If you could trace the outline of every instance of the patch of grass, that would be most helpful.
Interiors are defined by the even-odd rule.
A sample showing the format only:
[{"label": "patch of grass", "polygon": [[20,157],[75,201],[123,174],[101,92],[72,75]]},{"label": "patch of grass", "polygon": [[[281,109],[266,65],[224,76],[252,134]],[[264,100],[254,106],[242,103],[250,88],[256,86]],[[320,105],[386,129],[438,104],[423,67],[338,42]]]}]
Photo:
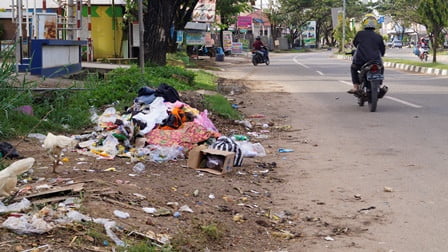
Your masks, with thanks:
[{"label": "patch of grass", "polygon": [[279,53],[302,53],[311,52],[312,50],[308,48],[299,48],[301,49],[291,48],[293,49],[283,50],[277,50],[274,52]]},{"label": "patch of grass", "polygon": [[226,118],[234,120],[236,119],[240,119],[241,115],[238,111],[234,109],[225,97],[221,95],[206,95],[204,96],[205,100],[205,103],[207,108],[211,111]]},{"label": "patch of grass", "polygon": [[211,90],[215,91],[216,89],[216,85],[217,77],[214,75],[209,73],[202,70],[196,72],[194,80],[194,87],[198,88],[199,89]]},{"label": "patch of grass", "polygon": [[224,236],[227,231],[224,225],[220,223],[212,223],[207,220],[194,219],[190,225],[187,230],[182,230],[173,238],[171,242],[174,248],[178,251],[202,251],[205,249],[205,245],[211,242],[218,244],[221,242],[221,238]]},{"label": "patch of grass", "polygon": [[436,63],[429,62],[433,59],[431,58],[432,57],[428,58],[428,62],[424,62],[415,60],[397,59],[393,58],[384,58],[383,60],[386,62],[399,63],[412,65],[424,67],[428,67],[440,69],[448,69],[448,64]]},{"label": "patch of grass", "polygon": [[201,226],[201,229],[204,234],[210,239],[215,240],[219,239],[222,235],[221,230],[219,230],[218,225],[213,223],[214,224],[205,225]]}]

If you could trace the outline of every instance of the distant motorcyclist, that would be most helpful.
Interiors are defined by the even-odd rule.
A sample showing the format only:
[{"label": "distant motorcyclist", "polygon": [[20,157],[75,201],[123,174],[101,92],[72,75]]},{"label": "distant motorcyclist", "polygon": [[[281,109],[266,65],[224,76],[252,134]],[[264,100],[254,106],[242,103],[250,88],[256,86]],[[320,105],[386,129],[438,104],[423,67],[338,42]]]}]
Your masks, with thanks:
[{"label": "distant motorcyclist", "polygon": [[262,52],[263,53],[263,57],[266,59],[268,59],[266,47],[265,46],[261,40],[260,36],[257,36],[255,41],[254,41],[253,45],[252,45],[254,49]]},{"label": "distant motorcyclist", "polygon": [[426,38],[420,38],[422,39],[418,42],[417,46],[419,51],[418,57],[419,56],[420,59],[422,59],[424,58],[424,54],[425,52],[428,53],[430,48],[429,47],[429,46],[426,40],[424,39]]},{"label": "distant motorcyclist", "polygon": [[358,73],[362,66],[369,61],[375,60],[381,62],[382,62],[381,58],[385,53],[385,45],[381,36],[374,31],[378,23],[374,15],[368,13],[363,19],[362,23],[364,30],[357,33],[353,41],[353,44],[356,48],[353,58],[351,68],[351,73],[353,88],[347,92],[353,94],[359,90],[360,84]]}]

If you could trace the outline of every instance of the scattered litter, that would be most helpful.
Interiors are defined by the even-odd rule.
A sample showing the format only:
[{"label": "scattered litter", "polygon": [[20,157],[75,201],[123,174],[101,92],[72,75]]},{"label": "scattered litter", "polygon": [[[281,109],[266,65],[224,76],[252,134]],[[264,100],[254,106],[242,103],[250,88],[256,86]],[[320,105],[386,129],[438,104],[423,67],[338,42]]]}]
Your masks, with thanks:
[{"label": "scattered litter", "polygon": [[173,215],[173,217],[178,218],[182,215],[181,214],[180,212],[174,212]]},{"label": "scattered litter", "polygon": [[235,120],[234,122],[237,124],[241,125],[249,129],[251,129],[253,127],[251,123],[249,122],[251,121],[245,120]]},{"label": "scattered litter", "polygon": [[14,190],[17,184],[17,176],[22,174],[23,173],[28,171],[33,165],[36,159],[32,158],[25,158],[27,159],[22,159],[15,162],[10,165],[6,168],[0,171],[0,196],[9,196],[12,190],[13,191]]},{"label": "scattered litter", "polygon": [[177,202],[167,202],[166,205],[174,207],[176,207],[180,204]]},{"label": "scattered litter", "polygon": [[164,208],[159,208],[161,209],[157,209],[157,210],[154,214],[153,212],[154,216],[166,216],[171,215],[172,211],[168,209]]},{"label": "scattered litter", "polygon": [[249,118],[263,118],[266,116],[262,114],[252,114],[254,115],[250,115]]},{"label": "scattered litter", "polygon": [[0,201],[0,213],[15,212],[20,212],[27,209],[31,206],[31,202],[25,198],[19,202],[11,204],[7,206],[4,205],[3,202]]},{"label": "scattered litter", "polygon": [[245,221],[245,217],[241,214],[238,213],[233,216],[233,221],[240,223],[243,223]]},{"label": "scattered litter", "polygon": [[36,190],[49,189],[51,188],[51,186],[47,184],[41,184],[43,185],[39,185],[35,187]]},{"label": "scattered litter", "polygon": [[156,208],[150,207],[144,207],[142,208],[145,213],[153,214],[156,213],[157,209],[156,211]]},{"label": "scattered litter", "polygon": [[143,195],[138,193],[134,193],[132,194],[140,199],[146,199],[146,196]]},{"label": "scattered litter", "polygon": [[279,148],[278,151],[280,153],[285,153],[294,152],[294,150],[292,149],[283,148]]},{"label": "scattered litter", "polygon": [[28,138],[32,138],[37,139],[42,142],[45,140],[46,136],[42,134],[38,133],[31,133],[27,135]]},{"label": "scattered litter", "polygon": [[116,168],[114,167],[109,167],[111,168],[104,169],[104,171],[109,172],[109,171],[112,172],[116,172]]},{"label": "scattered litter", "polygon": [[334,241],[334,238],[330,237],[331,236],[326,236],[324,239],[327,241]]},{"label": "scattered litter", "polygon": [[199,191],[197,188],[193,193],[194,198],[195,197],[198,197],[199,193]]},{"label": "scattered litter", "polygon": [[209,199],[215,199],[215,195],[213,194],[209,194],[208,198],[209,196]]},{"label": "scattered litter", "polygon": [[146,167],[145,166],[142,162],[138,162],[137,165],[136,163],[132,169],[133,171],[137,173],[141,173],[145,171]]},{"label": "scattered litter", "polygon": [[384,188],[384,192],[391,192],[394,190],[390,187],[385,186]]},{"label": "scattered litter", "polygon": [[363,208],[359,210],[357,211],[359,212],[366,212],[370,210],[376,209],[376,207],[374,206],[372,206],[367,208]]},{"label": "scattered litter", "polygon": [[272,232],[272,235],[279,238],[288,239],[292,239],[296,237],[296,235],[294,235],[294,234],[290,232],[285,230],[280,230],[282,231],[276,231]]},{"label": "scattered litter", "polygon": [[181,212],[188,212],[192,213],[194,212],[188,205],[184,205],[180,207],[179,210]]},{"label": "scattered litter", "polygon": [[121,210],[114,210],[113,212],[115,216],[119,217],[120,218],[125,219],[130,217],[129,213],[120,211]]},{"label": "scattered litter", "polygon": [[362,194],[355,194],[354,197],[355,199],[360,200],[362,198],[361,195]]}]

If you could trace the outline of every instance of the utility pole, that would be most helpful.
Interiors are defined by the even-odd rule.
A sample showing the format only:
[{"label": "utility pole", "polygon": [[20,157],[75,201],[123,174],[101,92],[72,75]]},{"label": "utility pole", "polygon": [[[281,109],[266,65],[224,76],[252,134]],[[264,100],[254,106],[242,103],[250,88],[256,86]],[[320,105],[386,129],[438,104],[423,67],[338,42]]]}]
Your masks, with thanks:
[{"label": "utility pole", "polygon": [[345,18],[346,14],[346,0],[343,0],[343,9],[342,26],[342,50],[345,50],[345,38],[346,34],[345,27],[346,21],[345,23],[346,16]]},{"label": "utility pole", "polygon": [[138,12],[139,32],[139,64],[142,74],[144,71],[144,32],[143,13],[143,5],[142,1],[144,0],[138,0]]}]

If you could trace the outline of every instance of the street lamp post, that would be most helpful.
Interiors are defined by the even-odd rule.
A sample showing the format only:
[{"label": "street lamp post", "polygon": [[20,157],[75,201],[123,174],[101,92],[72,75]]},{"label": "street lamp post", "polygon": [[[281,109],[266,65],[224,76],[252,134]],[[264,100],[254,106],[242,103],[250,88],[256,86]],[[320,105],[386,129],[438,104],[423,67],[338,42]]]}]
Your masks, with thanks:
[{"label": "street lamp post", "polygon": [[343,14],[342,21],[342,50],[346,49],[345,48],[345,34],[346,36],[345,31],[346,33],[345,28],[345,24],[346,8],[346,0],[343,0],[343,11],[342,16]]}]

